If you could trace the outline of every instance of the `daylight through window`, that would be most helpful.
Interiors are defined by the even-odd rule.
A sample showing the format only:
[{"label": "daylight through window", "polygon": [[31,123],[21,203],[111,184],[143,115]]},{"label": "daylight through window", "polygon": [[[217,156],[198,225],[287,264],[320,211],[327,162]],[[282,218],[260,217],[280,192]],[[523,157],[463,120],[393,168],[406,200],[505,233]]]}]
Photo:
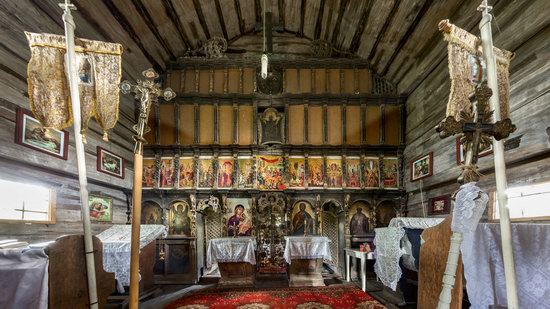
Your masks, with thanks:
[{"label": "daylight through window", "polygon": [[[510,219],[533,219],[550,218],[550,182],[545,183],[509,188],[507,189],[508,197],[508,201],[510,212]],[[500,218],[498,202],[495,195],[495,205],[493,218],[498,220]]]},{"label": "daylight through window", "polygon": [[3,198],[3,202],[0,205],[0,220],[9,221],[49,222],[53,221],[52,207],[53,203],[53,190],[46,187],[3,180],[0,180],[0,194]]}]

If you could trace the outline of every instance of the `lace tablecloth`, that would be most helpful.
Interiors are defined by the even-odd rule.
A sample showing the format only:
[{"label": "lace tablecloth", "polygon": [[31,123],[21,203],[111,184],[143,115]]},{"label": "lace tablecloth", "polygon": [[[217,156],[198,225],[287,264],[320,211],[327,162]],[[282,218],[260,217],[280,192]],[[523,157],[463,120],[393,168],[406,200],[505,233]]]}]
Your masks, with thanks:
[{"label": "lace tablecloth", "polygon": [[[131,225],[114,225],[96,236],[103,242],[103,266],[106,272],[114,272],[117,280],[117,290],[122,293],[124,292],[123,286],[129,286],[130,280],[131,227]],[[140,249],[144,247],[162,235],[166,236],[167,232],[167,228],[163,225],[140,225]]]},{"label": "lace tablecloth", "polygon": [[254,265],[256,264],[255,254],[256,244],[256,239],[253,237],[227,237],[221,238],[211,239],[208,244],[207,253],[207,267],[209,268],[213,265],[219,262],[247,262]]},{"label": "lace tablecloth", "polygon": [[392,218],[388,226],[389,227],[398,227],[416,229],[425,229],[436,225],[442,222],[445,218],[433,218],[411,217],[395,217],[397,218]]},{"label": "lace tablecloth", "polygon": [[35,308],[41,309],[48,308],[48,266],[49,262],[48,257],[42,249],[32,249],[28,250],[16,249],[0,249],[0,308],[8,309]]},{"label": "lace tablecloth", "polygon": [[328,237],[320,236],[286,236],[285,238],[286,242],[284,254],[284,258],[288,264],[291,264],[291,259],[314,259],[321,258],[329,261],[331,260],[330,241]]},{"label": "lace tablecloth", "polygon": [[[480,223],[474,233],[465,233],[461,248],[468,295],[471,304],[470,308],[477,309],[486,308],[490,305],[497,304],[506,306],[507,302],[500,232],[499,224]],[[519,308],[550,308],[550,224],[512,224],[512,234],[519,303]]]}]

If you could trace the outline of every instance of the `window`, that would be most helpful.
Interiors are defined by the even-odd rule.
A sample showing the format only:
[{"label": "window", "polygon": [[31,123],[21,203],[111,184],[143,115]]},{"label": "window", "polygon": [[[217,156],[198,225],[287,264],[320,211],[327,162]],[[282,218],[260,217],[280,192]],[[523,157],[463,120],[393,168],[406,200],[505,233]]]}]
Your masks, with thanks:
[{"label": "window", "polygon": [[55,223],[55,215],[53,211],[53,207],[55,199],[55,191],[49,188],[36,185],[0,180],[0,196],[2,196],[2,201],[0,204],[0,221],[40,222],[41,223]]},{"label": "window", "polygon": [[[550,219],[550,182],[537,184],[518,187],[508,188],[508,205],[510,212],[510,218],[518,220]],[[497,220],[500,218],[498,203],[495,193],[494,200],[494,206],[493,218]]]}]

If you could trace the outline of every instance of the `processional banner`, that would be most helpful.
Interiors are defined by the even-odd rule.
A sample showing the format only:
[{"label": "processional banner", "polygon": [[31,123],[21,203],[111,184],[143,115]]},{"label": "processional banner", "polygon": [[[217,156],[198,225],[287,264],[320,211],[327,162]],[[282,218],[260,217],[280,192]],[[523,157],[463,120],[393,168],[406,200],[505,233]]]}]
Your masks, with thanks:
[{"label": "processional banner", "polygon": [[[118,120],[119,98],[119,87],[121,76],[121,64],[122,44],[112,43],[75,38],[76,69],[78,73],[78,81],[81,104],[82,135],[85,139],[85,132],[88,126],[88,122],[93,116],[104,131],[104,140],[108,140],[107,131],[113,128]],[[66,44],[64,36],[49,34],[42,34],[25,32],[31,49],[31,58],[28,65],[28,87],[30,107],[35,116],[45,128],[64,129],[72,124],[73,118],[70,100],[70,94],[65,65]]]}]

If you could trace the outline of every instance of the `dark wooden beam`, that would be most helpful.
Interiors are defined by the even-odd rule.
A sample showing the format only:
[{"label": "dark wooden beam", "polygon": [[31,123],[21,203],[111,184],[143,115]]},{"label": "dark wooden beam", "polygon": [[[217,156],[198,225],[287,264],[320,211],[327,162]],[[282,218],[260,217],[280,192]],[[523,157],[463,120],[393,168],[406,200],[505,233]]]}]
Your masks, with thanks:
[{"label": "dark wooden beam", "polygon": [[325,4],[325,0],[321,0],[319,10],[315,27],[314,39],[317,40],[320,38],[322,29],[322,22],[324,11]]},{"label": "dark wooden beam", "polygon": [[193,0],[193,2],[195,9],[197,15],[202,28],[205,34],[207,39],[209,39],[211,38],[205,19],[199,0]]},{"label": "dark wooden beam", "polygon": [[352,39],[349,50],[350,53],[356,53],[359,47],[361,38],[364,31],[366,27],[367,21],[371,11],[374,1],[375,0],[369,0],[368,4],[367,5],[364,9],[362,14],[357,28]]},{"label": "dark wooden beam", "polygon": [[397,46],[394,50],[390,58],[386,64],[384,68],[380,74],[383,76],[386,74],[389,68],[406,42],[409,38],[412,33],[414,32],[420,21],[432,4],[434,0],[426,0],[421,7],[412,23],[408,28],[404,35],[401,38]]},{"label": "dark wooden beam", "polygon": [[349,1],[350,0],[342,0],[339,7],[336,24],[333,32],[331,41],[332,41],[333,46],[335,46],[337,42],[337,37],[338,39],[341,24],[344,13],[347,5],[348,5]]},{"label": "dark wooden beam", "polygon": [[299,33],[302,38],[304,35],[304,26],[305,18],[306,4],[306,0],[302,0],[301,2],[300,9],[301,15]]},{"label": "dark wooden beam", "polygon": [[245,32],[244,20],[243,20],[241,11],[240,4],[239,0],[234,0],[234,6],[237,14],[239,26],[240,35],[243,36]]},{"label": "dark wooden beam", "polygon": [[285,4],[284,0],[278,0],[279,19],[279,22],[283,29],[285,28]]},{"label": "dark wooden beam", "polygon": [[228,36],[226,27],[225,23],[221,6],[219,0],[215,0],[215,4],[218,17],[218,19],[220,23],[222,29],[222,33],[223,33],[225,39],[228,40]]},{"label": "dark wooden beam", "polygon": [[141,1],[142,0],[132,0],[133,5],[139,14],[153,34],[158,42],[159,42],[166,52],[170,57],[171,60],[177,58],[164,38],[160,33],[156,27],[156,25],[152,17],[147,10]]},{"label": "dark wooden beam", "polygon": [[262,9],[261,5],[260,0],[256,0],[254,1],[254,5],[255,15],[256,23],[262,23]]},{"label": "dark wooden beam", "polygon": [[379,44],[381,39],[385,34],[385,33],[395,14],[399,5],[400,1],[395,1],[395,2],[382,28],[378,34],[375,42],[367,58],[369,62],[374,58],[376,51],[377,47]]},{"label": "dark wooden beam", "polygon": [[192,46],[190,45],[190,41],[187,36],[185,32],[182,24],[178,16],[171,0],[162,0],[161,2],[164,8],[167,15],[177,30],[181,39],[185,45],[186,49],[192,49]]},{"label": "dark wooden beam", "polygon": [[326,41],[328,41],[329,31],[330,33],[330,27],[334,10],[334,5],[335,1],[329,1],[328,14],[325,26],[324,28],[326,29],[324,37],[325,42]]},{"label": "dark wooden beam", "polygon": [[110,11],[113,16],[132,39],[138,46],[147,59],[152,65],[155,70],[160,73],[164,73],[164,67],[150,54],[141,41],[140,37],[133,28],[129,22],[122,13],[115,5],[112,0],[103,0],[103,2],[107,7]]}]

